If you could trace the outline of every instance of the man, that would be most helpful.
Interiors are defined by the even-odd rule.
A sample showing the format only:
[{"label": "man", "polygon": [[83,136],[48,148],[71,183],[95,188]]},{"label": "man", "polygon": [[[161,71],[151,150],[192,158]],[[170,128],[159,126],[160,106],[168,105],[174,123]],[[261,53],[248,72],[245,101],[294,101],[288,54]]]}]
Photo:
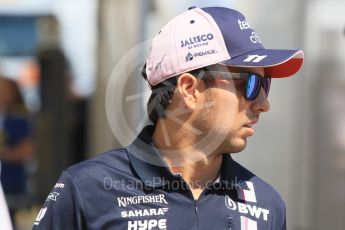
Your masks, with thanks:
[{"label": "man", "polygon": [[213,229],[286,229],[286,223],[284,202],[272,187],[233,160],[229,154],[242,151],[246,147],[247,138],[254,134],[253,126],[257,123],[262,112],[267,112],[270,106],[267,98],[272,78],[288,77],[296,73],[301,67],[303,60],[303,52],[299,50],[266,50],[262,45],[259,37],[241,13],[230,9],[218,7],[209,8],[193,8],[171,20],[155,37],[143,73],[152,89],[152,94],[148,103],[148,113],[153,125],[145,127],[134,142],[126,148],[113,150],[70,168],[64,172],[38,215],[34,227],[40,229]]}]

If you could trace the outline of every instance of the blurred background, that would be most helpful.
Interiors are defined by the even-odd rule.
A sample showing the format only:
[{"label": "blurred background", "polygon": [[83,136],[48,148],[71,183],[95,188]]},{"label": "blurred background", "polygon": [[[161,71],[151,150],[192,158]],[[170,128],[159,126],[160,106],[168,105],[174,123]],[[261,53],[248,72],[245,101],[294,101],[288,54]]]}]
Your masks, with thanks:
[{"label": "blurred background", "polygon": [[[344,229],[345,223],[345,28],[345,0],[339,0],[263,0],[259,1],[241,0],[188,0],[182,1],[160,0],[0,0],[0,156],[2,172],[1,178],[8,204],[16,229],[30,229],[43,202],[64,168],[112,148],[119,147],[120,143],[112,132],[106,117],[105,96],[108,80],[114,67],[131,48],[153,37],[166,22],[191,6],[225,6],[237,9],[245,15],[253,28],[259,33],[266,48],[302,48],[305,52],[306,61],[301,71],[293,78],[273,80],[270,95],[271,111],[263,116],[256,129],[256,135],[250,139],[246,150],[235,156],[237,160],[274,186],[280,192],[287,205],[288,229],[300,230],[323,229]],[[126,115],[127,122],[135,128],[145,115],[146,97],[137,97],[136,103],[125,103],[113,106]],[[128,67],[128,73],[134,78],[126,83],[126,93],[148,88],[143,81],[134,80],[140,78],[139,69],[145,62]],[[9,151],[13,152],[12,157],[7,156]]]}]

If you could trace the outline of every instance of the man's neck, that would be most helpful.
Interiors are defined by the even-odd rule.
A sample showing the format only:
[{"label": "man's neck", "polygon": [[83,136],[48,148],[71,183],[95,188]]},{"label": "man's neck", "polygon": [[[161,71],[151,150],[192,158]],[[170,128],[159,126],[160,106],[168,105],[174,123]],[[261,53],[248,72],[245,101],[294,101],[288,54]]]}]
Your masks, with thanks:
[{"label": "man's neck", "polygon": [[[186,165],[174,166],[174,161],[168,157],[164,156],[164,151],[162,152],[163,158],[168,165],[171,171],[176,174],[181,174],[185,182],[187,183],[193,194],[194,199],[198,199],[202,192],[206,187],[211,185],[218,178],[219,174],[222,158],[221,156],[208,157],[208,158],[195,162],[186,163]],[[189,152],[184,154],[190,154]]]},{"label": "man's neck", "polygon": [[[199,149],[194,148],[189,146],[194,146],[193,140],[195,139],[184,136],[182,131],[176,132],[175,131],[167,128],[165,132],[162,126],[158,124],[157,125],[153,135],[153,140],[156,146],[159,150],[172,173],[177,174],[181,174],[186,183],[189,185],[195,199],[198,199],[204,188],[214,182],[214,181],[219,175],[222,159],[222,154],[217,154],[213,153],[209,154]],[[166,141],[168,137],[170,141]],[[175,133],[172,136],[171,133]]]}]

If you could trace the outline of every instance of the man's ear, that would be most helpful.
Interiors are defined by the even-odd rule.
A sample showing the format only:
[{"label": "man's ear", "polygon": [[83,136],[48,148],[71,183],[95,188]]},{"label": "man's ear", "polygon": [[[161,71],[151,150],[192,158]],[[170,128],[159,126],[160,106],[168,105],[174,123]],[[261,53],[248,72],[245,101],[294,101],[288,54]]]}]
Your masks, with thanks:
[{"label": "man's ear", "polygon": [[198,90],[197,89],[199,83],[199,79],[189,73],[182,73],[178,79],[176,87],[178,94],[180,98],[184,103],[186,107],[192,109],[196,107],[197,97]]}]

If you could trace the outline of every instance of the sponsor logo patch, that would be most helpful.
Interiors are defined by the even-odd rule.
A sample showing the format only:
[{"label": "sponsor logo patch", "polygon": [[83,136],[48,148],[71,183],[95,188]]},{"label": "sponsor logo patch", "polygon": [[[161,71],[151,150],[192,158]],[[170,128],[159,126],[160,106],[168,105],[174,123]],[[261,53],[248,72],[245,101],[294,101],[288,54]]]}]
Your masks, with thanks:
[{"label": "sponsor logo patch", "polygon": [[168,208],[152,208],[148,209],[144,209],[132,210],[122,211],[121,214],[122,218],[138,217],[153,216],[164,216],[165,214],[168,210]]},{"label": "sponsor logo patch", "polygon": [[[257,230],[257,219],[261,219],[267,222],[269,214],[270,214],[270,210],[259,207],[252,205],[246,203],[248,202],[257,203],[257,199],[255,193],[254,184],[250,181],[245,181],[249,189],[238,189],[237,194],[239,199],[245,202],[245,203],[233,201],[229,196],[225,196],[225,204],[228,209],[239,212],[240,214],[241,230]],[[251,218],[247,217],[250,216]]]},{"label": "sponsor logo patch", "polygon": [[49,194],[46,200],[49,201],[49,200],[56,201],[57,200],[57,196],[61,195],[60,194],[56,192],[53,192]]},{"label": "sponsor logo patch", "polygon": [[245,21],[241,21],[240,19],[238,19],[238,23],[241,30],[251,29],[249,28],[251,28],[248,22],[244,20]]},{"label": "sponsor logo patch", "polygon": [[206,56],[218,53],[215,51],[217,50],[212,49],[214,50],[210,50],[199,52],[194,54],[194,57],[199,57]]},{"label": "sponsor logo patch", "polygon": [[55,188],[59,188],[63,189],[64,188],[64,184],[62,183],[56,183],[54,187]]},{"label": "sponsor logo patch", "polygon": [[263,56],[257,55],[248,55],[247,58],[242,62],[249,62],[258,63],[267,57],[267,55],[261,55]]},{"label": "sponsor logo patch", "polygon": [[202,51],[194,53],[195,54],[188,53],[186,57],[186,62],[192,61],[193,60],[198,57],[201,57],[210,55],[217,54],[217,52],[214,48],[213,50]]},{"label": "sponsor logo patch", "polygon": [[138,204],[149,203],[153,203],[168,204],[168,203],[165,198],[165,196],[164,194],[160,194],[158,195],[153,195],[141,196],[123,197],[118,197],[117,200],[119,207],[126,207],[129,205]]},{"label": "sponsor logo patch", "polygon": [[269,214],[269,210],[255,206],[256,205],[250,205],[245,203],[237,202],[237,203],[234,201],[228,196],[226,196],[225,199],[226,208],[227,206],[230,210],[237,211],[242,214],[249,214],[249,215],[258,219],[262,218],[265,221],[269,220],[268,219]]},{"label": "sponsor logo patch", "polygon": [[260,43],[261,45],[261,40],[257,33],[253,31],[250,37],[250,41],[255,44]]},{"label": "sponsor logo patch", "polygon": [[128,230],[149,230],[158,229],[160,230],[167,229],[167,220],[165,219],[160,219],[158,220],[153,219],[149,220],[140,220],[128,221]]},{"label": "sponsor logo patch", "polygon": [[194,58],[192,54],[190,53],[188,53],[186,57],[186,62],[192,61]]},{"label": "sponsor logo patch", "polygon": [[212,33],[207,33],[209,34],[205,34],[192,37],[180,41],[181,45],[181,48],[187,47],[201,43],[206,42],[212,40],[213,40],[214,36]]}]

